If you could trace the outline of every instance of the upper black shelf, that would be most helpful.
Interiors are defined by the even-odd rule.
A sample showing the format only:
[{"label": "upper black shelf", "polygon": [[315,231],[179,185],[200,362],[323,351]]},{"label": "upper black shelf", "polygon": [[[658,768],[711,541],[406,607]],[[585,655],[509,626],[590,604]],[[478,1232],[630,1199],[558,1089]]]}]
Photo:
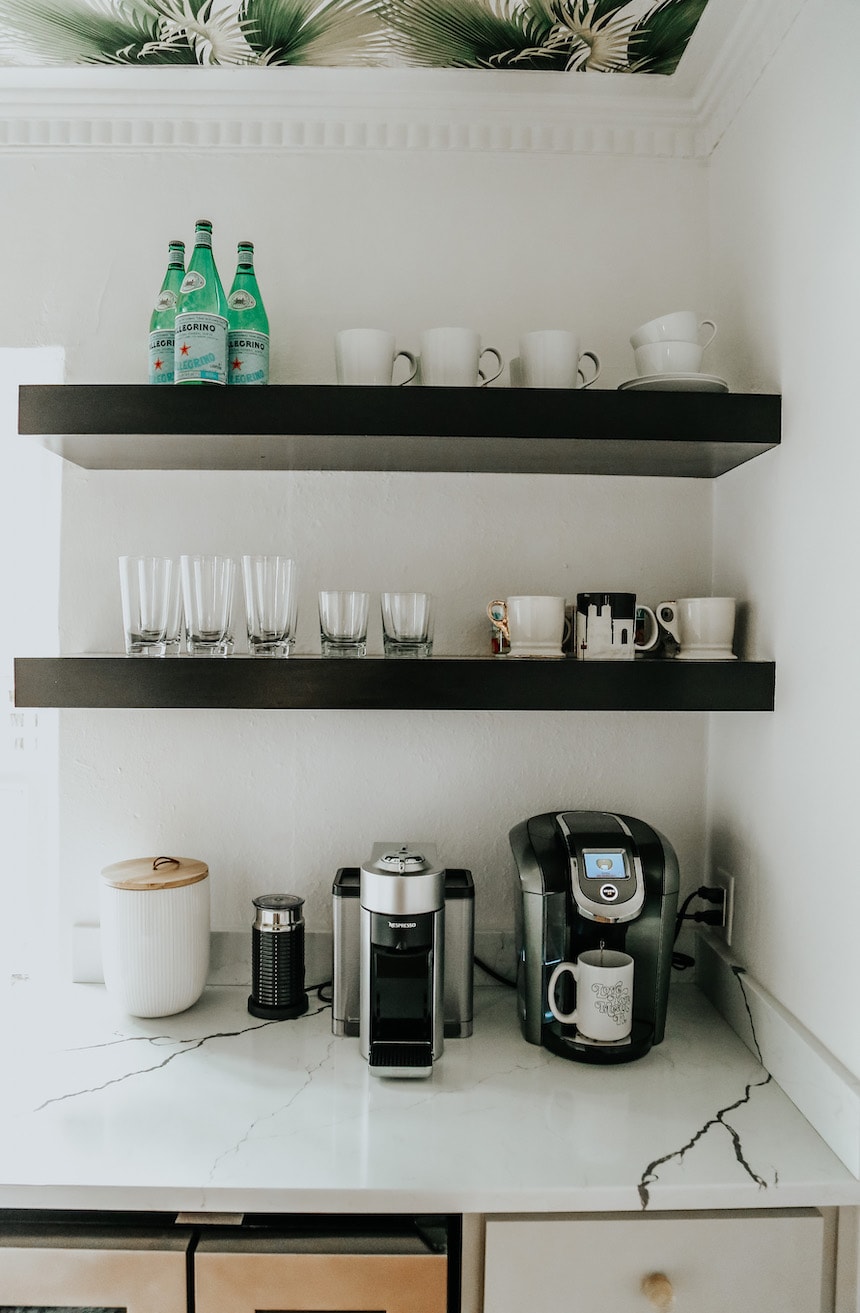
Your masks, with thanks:
[{"label": "upper black shelf", "polygon": [[776,665],[766,661],[685,662],[667,659],[599,662],[481,657],[436,657],[415,661],[372,657],[343,661],[297,655],[284,659],[237,656],[222,658],[183,656],[141,660],[121,655],[15,659],[15,705],[20,707],[162,709],[195,708],[421,710],[470,710],[773,711]]},{"label": "upper black shelf", "polygon": [[714,478],[780,443],[781,397],[762,394],[487,388],[476,389],[272,385],[261,388],[209,388],[103,384],[21,386],[19,396],[19,433],[39,436],[43,446],[86,469],[342,470],[623,475]]}]

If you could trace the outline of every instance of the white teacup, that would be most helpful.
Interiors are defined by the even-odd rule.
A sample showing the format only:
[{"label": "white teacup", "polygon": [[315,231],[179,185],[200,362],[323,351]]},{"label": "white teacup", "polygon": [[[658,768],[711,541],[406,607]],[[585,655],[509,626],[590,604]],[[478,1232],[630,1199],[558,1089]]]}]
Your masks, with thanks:
[{"label": "white teacup", "polygon": [[659,602],[655,609],[659,622],[681,646],[676,658],[687,660],[736,660],[732,650],[736,613],[736,599],[728,597],[696,597]]},{"label": "white teacup", "polygon": [[417,360],[409,351],[397,350],[393,333],[377,329],[356,328],[338,331],[335,341],[337,383],[347,385],[392,386],[395,362],[402,358],[408,362],[409,372],[400,382],[401,386],[411,381],[417,372]]},{"label": "white teacup", "polygon": [[[632,1029],[632,1010],[634,962],[630,955],[614,950],[599,948],[580,953],[576,963],[559,962],[549,980],[547,1002],[554,1017],[563,1024],[575,1025],[579,1033],[589,1039],[600,1042],[616,1042],[629,1036]],[[568,971],[576,982],[576,1008],[568,1013],[560,1012],[555,996],[558,979]]]},{"label": "white teacup", "polygon": [[637,372],[642,377],[664,373],[685,374],[700,372],[702,363],[703,348],[694,342],[669,340],[652,343],[646,343],[635,349],[634,355]]},{"label": "white teacup", "polygon": [[[421,344],[418,382],[426,386],[442,386],[465,387],[485,386],[501,375],[503,367],[502,357],[495,347],[481,348],[480,337],[476,331],[468,328],[443,328],[426,329],[421,335]],[[488,372],[483,366],[484,356],[495,356],[496,372]]]},{"label": "white teacup", "polygon": [[[571,389],[591,386],[601,374],[600,358],[592,351],[581,352],[579,338],[575,333],[565,330],[538,330],[521,336],[519,344],[519,383],[513,383],[513,361],[512,366],[512,385],[533,388],[562,388]],[[592,376],[587,380],[580,363],[586,359],[591,360],[593,367]]]},{"label": "white teacup", "polygon": [[534,595],[521,595],[491,602],[487,608],[488,617],[506,636],[510,645],[509,655],[513,657],[562,657],[566,623],[565,599],[561,597]]},{"label": "white teacup", "polygon": [[[677,311],[656,318],[642,325],[633,332],[630,338],[630,343],[634,350],[647,343],[663,341],[685,341],[700,344],[703,350],[712,342],[716,334],[716,324],[711,319],[701,319],[695,311]],[[711,329],[704,341],[701,340],[701,331],[706,328]]]}]

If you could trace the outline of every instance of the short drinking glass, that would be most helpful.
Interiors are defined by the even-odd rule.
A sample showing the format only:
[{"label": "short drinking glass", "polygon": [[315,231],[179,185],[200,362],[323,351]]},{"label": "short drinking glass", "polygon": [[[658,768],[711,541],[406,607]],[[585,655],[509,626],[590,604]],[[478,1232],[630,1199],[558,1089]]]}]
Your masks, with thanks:
[{"label": "short drinking glass", "polygon": [[428,657],[432,655],[434,616],[434,600],[432,594],[419,592],[384,592],[381,596],[384,652],[385,656],[400,657]]},{"label": "short drinking glass", "polygon": [[124,637],[126,654],[136,656],[162,656],[179,652],[181,626],[179,579],[177,566],[171,559],[139,556],[120,556],[119,564]]},{"label": "short drinking glass", "polygon": [[234,642],[232,607],[235,572],[235,563],[231,558],[218,555],[185,555],[180,558],[182,588],[189,652],[198,655],[224,656],[232,653]]},{"label": "short drinking glass", "polygon": [[366,647],[369,601],[369,593],[358,591],[341,591],[319,591],[319,608],[321,647],[323,657],[347,658],[362,657],[366,655]]},{"label": "short drinking glass", "polygon": [[245,607],[249,649],[252,655],[288,657],[294,640],[297,613],[296,564],[292,559],[278,555],[244,555],[242,561]]}]

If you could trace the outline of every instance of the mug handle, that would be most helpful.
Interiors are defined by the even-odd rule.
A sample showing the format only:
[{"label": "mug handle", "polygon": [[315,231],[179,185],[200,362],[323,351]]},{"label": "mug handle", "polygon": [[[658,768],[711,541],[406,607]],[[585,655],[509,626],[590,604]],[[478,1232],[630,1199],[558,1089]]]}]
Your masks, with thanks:
[{"label": "mug handle", "polygon": [[488,617],[492,622],[503,634],[506,640],[510,643],[510,631],[507,616],[507,606],[505,600],[493,600],[487,607],[487,613]]},{"label": "mug handle", "polygon": [[402,357],[408,361],[411,367],[411,372],[397,386],[404,386],[412,381],[416,376],[418,369],[418,360],[416,356],[405,350],[399,350],[394,357],[394,365]]},{"label": "mug handle", "polygon": [[590,359],[593,363],[595,371],[592,377],[586,383],[584,373],[579,366],[577,373],[583,380],[581,385],[584,389],[589,387],[599,378],[601,371],[601,363],[596,353],[589,351],[584,351],[580,357],[580,362],[585,359]]},{"label": "mug handle", "polygon": [[[500,353],[494,347],[489,347],[482,350],[479,357],[479,365],[478,376],[481,381],[479,386],[485,386],[499,377],[504,366]],[[480,366],[483,356],[489,353],[494,355],[497,361],[498,367],[495,373],[488,376],[484,374]]]},{"label": "mug handle", "polygon": [[677,621],[677,606],[674,600],[660,602],[656,608],[656,616],[659,622],[668,632],[675,641],[680,645],[680,639]]},{"label": "mug handle", "polygon": [[638,604],[636,608],[636,620],[643,612],[649,619],[650,635],[643,643],[634,643],[636,652],[644,652],[653,650],[658,644],[660,636],[660,626],[654,611],[644,604]]},{"label": "mug handle", "polygon": [[570,972],[576,981],[577,976],[575,963],[561,961],[555,966],[550,978],[547,993],[547,1001],[554,1018],[563,1024],[576,1024],[577,1018],[576,1010],[566,1014],[559,1012],[555,997],[555,990],[558,979],[566,972]]},{"label": "mug handle", "polygon": [[703,350],[709,346],[716,336],[717,328],[715,322],[705,318],[699,325],[700,330],[706,327],[710,327],[712,331],[704,343],[701,344]]}]

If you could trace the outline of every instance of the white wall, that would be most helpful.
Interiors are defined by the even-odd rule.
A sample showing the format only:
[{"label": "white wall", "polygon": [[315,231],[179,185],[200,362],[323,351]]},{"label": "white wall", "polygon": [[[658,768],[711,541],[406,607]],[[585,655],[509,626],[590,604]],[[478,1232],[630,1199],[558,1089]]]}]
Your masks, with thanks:
[{"label": "white wall", "polygon": [[[197,214],[214,220],[217,259],[227,279],[236,239],[254,238],[274,339],[273,381],[333,381],[332,335],[338,327],[366,323],[392,326],[407,347],[425,325],[472,323],[509,358],[522,330],[550,326],[574,326],[605,361],[600,386],[613,387],[634,371],[627,335],[637,323],[677,304],[706,307],[707,174],[701,162],[541,155],[381,152],[169,155],[59,151],[0,159],[0,176],[16,202],[3,245],[21,256],[8,267],[7,299],[20,309],[0,330],[11,343],[61,342],[66,348],[68,381],[131,381],[143,378],[145,328],[170,237],[190,235]],[[63,713],[61,720],[61,888],[65,923],[96,918],[99,869],[108,862],[162,850],[203,857],[213,870],[215,929],[245,928],[252,895],[281,888],[306,895],[309,929],[330,926],[330,880],[337,866],[362,861],[375,839],[435,838],[445,861],[476,873],[479,928],[511,928],[513,868],[506,835],[515,821],[555,806],[613,807],[651,820],[676,842],[688,886],[704,878],[706,715],[593,714],[131,713]],[[65,467],[61,632],[64,652],[120,649],[116,557],[121,551],[290,550],[302,568],[300,650],[315,651],[314,594],[319,585],[413,583],[439,593],[438,652],[486,651],[485,603],[507,592],[630,586],[646,601],[710,590],[712,485],[706,481],[436,475],[88,473]]]},{"label": "white wall", "polygon": [[777,661],[777,702],[775,715],[713,720],[711,739],[711,791],[714,856],[737,876],[735,947],[750,970],[854,1072],[860,1075],[860,1030],[851,1014],[860,990],[860,956],[855,945],[860,893],[853,835],[858,809],[858,730],[860,726],[857,491],[860,474],[857,374],[858,289],[860,285],[860,118],[856,58],[860,34],[860,9],[850,0],[817,0],[806,8],[710,162],[713,305],[732,350],[729,367],[748,386],[783,392],[783,448],[718,481],[716,488],[716,587],[748,600],[753,643]]}]

